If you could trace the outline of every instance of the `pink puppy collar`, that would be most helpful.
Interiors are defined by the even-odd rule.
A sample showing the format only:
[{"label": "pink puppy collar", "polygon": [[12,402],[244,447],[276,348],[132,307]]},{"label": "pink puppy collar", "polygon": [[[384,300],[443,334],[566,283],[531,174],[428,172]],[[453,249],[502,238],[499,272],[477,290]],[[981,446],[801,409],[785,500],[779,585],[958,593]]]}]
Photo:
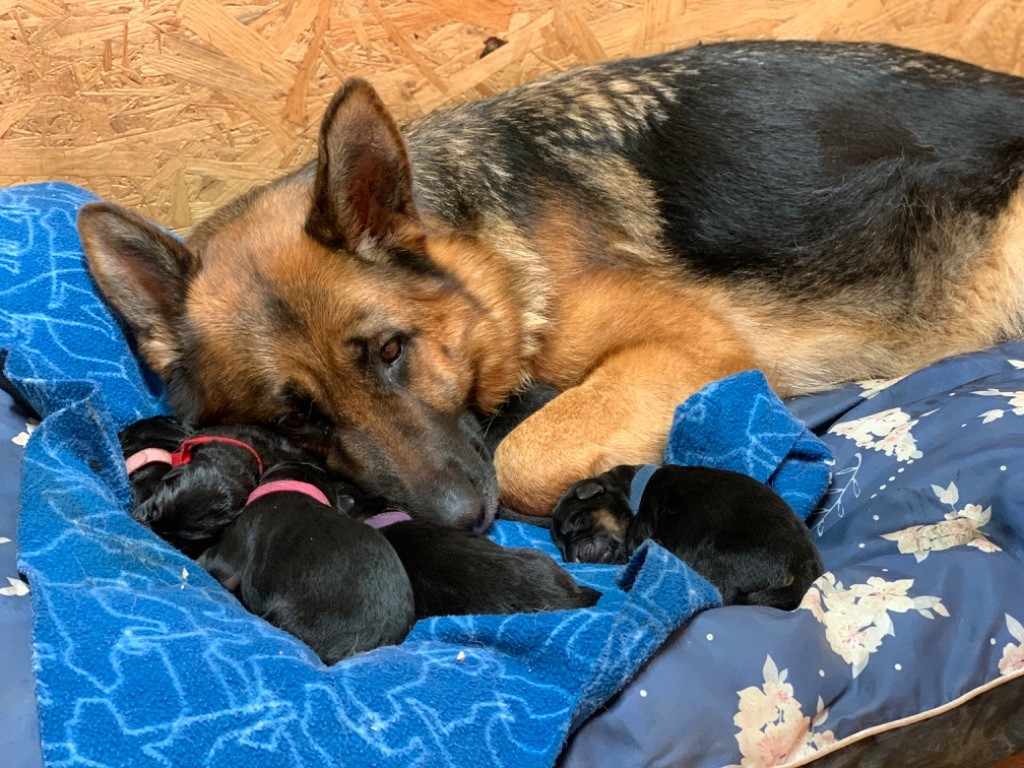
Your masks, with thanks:
[{"label": "pink puppy collar", "polygon": [[277,480],[259,486],[248,497],[246,504],[250,504],[262,497],[273,493],[284,492],[300,493],[309,496],[327,507],[332,505],[324,493],[318,488],[310,483],[294,480]]},{"label": "pink puppy collar", "polygon": [[144,466],[154,463],[162,463],[173,466],[172,454],[165,450],[154,448],[146,448],[131,455],[125,461],[126,470],[129,477]]}]

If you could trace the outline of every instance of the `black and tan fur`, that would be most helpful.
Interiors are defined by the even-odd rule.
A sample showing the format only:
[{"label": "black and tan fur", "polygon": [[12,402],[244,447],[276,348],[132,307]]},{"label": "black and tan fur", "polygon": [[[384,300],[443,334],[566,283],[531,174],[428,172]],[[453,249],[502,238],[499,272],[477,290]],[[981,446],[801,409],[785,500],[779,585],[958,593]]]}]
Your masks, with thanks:
[{"label": "black and tan fur", "polygon": [[420,120],[399,131],[368,84],[350,80],[324,114],[318,161],[224,208],[181,245],[119,208],[103,204],[84,208],[79,226],[96,282],[130,324],[180,412],[201,422],[280,422],[301,444],[324,453],[329,463],[424,515],[467,524],[490,519],[497,501],[494,472],[463,416],[467,408],[489,411],[532,378],[564,392],[509,435],[494,457],[502,498],[518,510],[545,514],[567,484],[617,465],[654,462],[662,450],[674,406],[709,380],[756,365],[784,396],[820,389],[853,377],[887,377],[1021,333],[1024,302],[1024,80],[923,53],[877,45],[757,42],[714,45],[571,71]]}]

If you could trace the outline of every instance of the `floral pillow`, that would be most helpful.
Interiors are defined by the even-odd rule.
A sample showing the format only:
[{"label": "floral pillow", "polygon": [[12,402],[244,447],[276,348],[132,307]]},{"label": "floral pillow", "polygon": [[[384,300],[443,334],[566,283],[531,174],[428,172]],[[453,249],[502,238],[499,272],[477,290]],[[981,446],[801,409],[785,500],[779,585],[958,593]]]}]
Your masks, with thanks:
[{"label": "floral pillow", "polygon": [[[988,351],[945,360],[900,380],[866,382],[791,402],[791,409],[831,446],[836,457],[831,488],[810,523],[829,572],[817,581],[796,611],[788,613],[768,608],[730,607],[704,612],[679,631],[610,707],[583,726],[561,758],[565,768],[638,765],[679,766],[793,766],[830,756],[835,764],[856,764],[853,752],[867,749],[871,765],[912,764],[917,753],[922,765],[977,765],[1024,747],[1024,683],[1006,686],[1024,675],[1024,411],[1024,342],[1012,342]],[[985,693],[1000,704],[973,710],[966,729],[937,725]],[[900,734],[913,735],[923,753],[896,749]],[[887,748],[900,757],[878,758]]]}]

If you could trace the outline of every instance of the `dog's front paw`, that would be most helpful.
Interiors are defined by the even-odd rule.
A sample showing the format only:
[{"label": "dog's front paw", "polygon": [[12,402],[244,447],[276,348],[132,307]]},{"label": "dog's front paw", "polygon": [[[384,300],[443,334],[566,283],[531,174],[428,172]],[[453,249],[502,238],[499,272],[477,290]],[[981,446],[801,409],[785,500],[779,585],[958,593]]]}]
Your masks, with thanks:
[{"label": "dog's front paw", "polygon": [[526,426],[530,425],[528,420],[502,441],[495,452],[494,461],[502,503],[520,513],[537,516],[548,516],[566,487],[590,475],[589,468],[600,457],[582,449],[566,450],[563,446],[553,445],[542,439]]}]

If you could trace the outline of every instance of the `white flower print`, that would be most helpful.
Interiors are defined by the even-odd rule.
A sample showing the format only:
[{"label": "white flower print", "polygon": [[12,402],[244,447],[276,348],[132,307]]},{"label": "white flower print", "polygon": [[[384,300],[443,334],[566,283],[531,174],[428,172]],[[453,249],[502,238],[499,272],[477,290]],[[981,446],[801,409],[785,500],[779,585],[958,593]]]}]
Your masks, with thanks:
[{"label": "white flower print", "polygon": [[30,590],[28,584],[22,580],[10,577],[6,577],[9,583],[8,587],[0,588],[0,595],[19,597],[27,595]]},{"label": "white flower print", "polygon": [[923,454],[918,448],[911,430],[920,420],[913,419],[899,408],[892,408],[863,418],[837,424],[828,431],[854,440],[858,447],[880,451],[903,462],[922,458]]},{"label": "white flower print", "polygon": [[952,482],[945,488],[932,484],[932,489],[940,502],[949,506],[952,511],[945,513],[945,520],[934,524],[912,526],[895,532],[884,534],[880,538],[897,542],[898,551],[903,554],[913,554],[917,562],[921,562],[927,558],[930,552],[946,550],[958,546],[971,546],[988,553],[1001,551],[999,547],[991,542],[980,529],[991,520],[991,506],[984,508],[979,504],[967,504],[961,509],[955,508],[960,496],[956,484]]},{"label": "white flower print", "polygon": [[949,618],[949,613],[938,597],[932,596],[911,597],[907,592],[913,584],[913,579],[889,581],[876,577],[869,578],[865,584],[853,584],[847,589],[829,572],[815,582],[802,601],[800,608],[810,611],[825,628],[826,639],[833,651],[852,667],[852,677],[857,677],[868,664],[871,654],[879,649],[885,636],[895,636],[890,612],[901,613],[915,611],[925,618],[933,619],[935,614]]},{"label": "white flower print", "polygon": [[[976,390],[974,394],[987,397],[1004,397],[1008,399],[1007,408],[1003,409],[993,409],[979,415],[984,425],[1002,417],[1005,413],[1010,412],[1019,416],[1024,415],[1024,391],[1019,391],[1009,392],[991,388],[984,390]],[[1016,366],[1017,363],[1022,361],[1009,361]]]},{"label": "white flower print", "polygon": [[1010,614],[1006,612],[1007,622],[1007,629],[1012,637],[1018,642],[1008,643],[1002,650],[1002,656],[999,660],[999,675],[1007,675],[1024,669],[1024,627]]},{"label": "white flower print", "polygon": [[904,376],[891,379],[872,379],[857,381],[856,383],[862,390],[859,396],[865,399],[870,399],[902,380]]},{"label": "white flower print", "polygon": [[1005,414],[1005,411],[1001,409],[994,409],[985,412],[979,415],[982,420],[982,424],[987,424],[1000,418]]},{"label": "white flower print", "polygon": [[738,692],[739,702],[738,712],[734,717],[734,723],[740,730],[736,737],[739,749],[743,757],[739,765],[728,768],[766,768],[811,755],[836,741],[832,731],[814,733],[811,729],[825,723],[829,713],[819,695],[814,719],[804,715],[800,702],[795,699],[793,687],[786,682],[788,670],[779,671],[775,662],[769,654],[763,668],[764,684],[760,687],[752,686]]},{"label": "white flower print", "polygon": [[998,665],[999,670],[1002,675],[1007,675],[1024,669],[1024,628],[1019,621],[1005,613],[1007,628],[1012,637],[1019,642],[1015,643],[1009,643],[1004,647],[1002,656]]},{"label": "white flower print", "polygon": [[34,420],[26,421],[26,425],[24,430],[12,438],[12,442],[20,447],[24,447],[27,443],[29,438],[38,425],[38,422]]},{"label": "white flower print", "polygon": [[[859,451],[853,455],[855,463],[837,472],[833,471],[833,481],[821,504],[821,510],[813,527],[819,536],[823,535],[825,523],[834,512],[838,518],[842,518],[845,513],[843,502],[848,491],[854,499],[860,498],[861,488],[857,479],[857,475],[862,465],[862,455]],[[829,465],[834,468],[834,461]]]}]

